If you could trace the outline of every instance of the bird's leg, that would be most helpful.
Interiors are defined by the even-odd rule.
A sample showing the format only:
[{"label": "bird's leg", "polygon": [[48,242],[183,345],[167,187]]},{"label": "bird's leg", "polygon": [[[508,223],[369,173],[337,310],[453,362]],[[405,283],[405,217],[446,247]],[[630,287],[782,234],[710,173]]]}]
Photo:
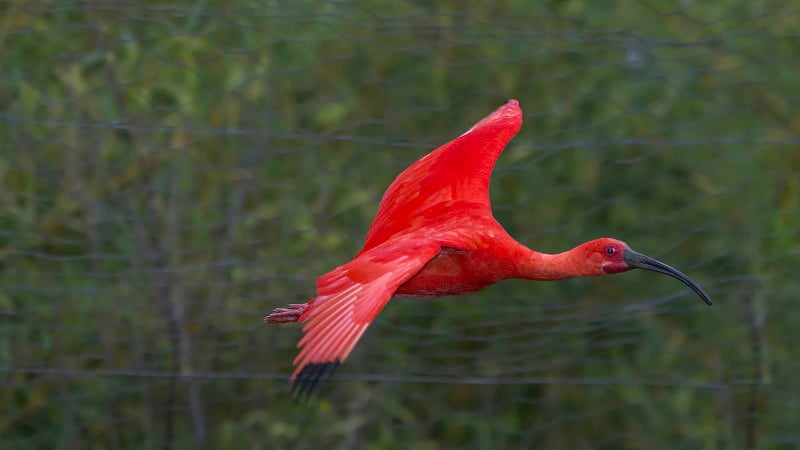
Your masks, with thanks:
[{"label": "bird's leg", "polygon": [[299,321],[303,313],[308,306],[307,302],[302,304],[291,304],[284,308],[276,308],[268,315],[264,317],[264,321],[270,323],[280,323],[295,322]]}]

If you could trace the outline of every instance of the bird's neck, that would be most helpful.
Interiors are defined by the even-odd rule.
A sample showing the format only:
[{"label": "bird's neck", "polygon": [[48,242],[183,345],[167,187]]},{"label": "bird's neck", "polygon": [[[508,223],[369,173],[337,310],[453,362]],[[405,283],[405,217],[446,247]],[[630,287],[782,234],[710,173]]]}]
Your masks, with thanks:
[{"label": "bird's neck", "polygon": [[583,276],[596,275],[583,261],[576,253],[574,249],[555,254],[550,254],[538,252],[525,247],[519,260],[521,263],[517,268],[518,272],[515,278],[518,278],[541,281],[551,281],[564,279],[579,276]]}]

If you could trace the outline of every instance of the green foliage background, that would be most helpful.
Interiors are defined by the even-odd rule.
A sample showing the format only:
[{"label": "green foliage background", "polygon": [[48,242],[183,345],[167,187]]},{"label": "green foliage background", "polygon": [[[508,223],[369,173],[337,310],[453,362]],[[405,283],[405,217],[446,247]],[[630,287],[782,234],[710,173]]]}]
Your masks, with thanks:
[{"label": "green foliage background", "polygon": [[[797,306],[800,244],[800,57],[800,9],[794,1],[605,1],[287,2],[257,2],[11,1],[0,6],[0,448],[82,449],[93,448],[310,448],[421,449],[482,448],[612,449],[793,448],[800,445],[800,311]],[[286,381],[300,333],[298,326],[266,326],[260,318],[274,307],[312,298],[315,278],[345,261],[359,249],[382,192],[399,171],[427,151],[458,135],[510,97],[521,100],[525,125],[498,162],[491,189],[496,216],[518,240],[542,251],[557,252],[589,239],[609,234],[683,270],[704,285],[716,302],[710,309],[674,280],[639,271],[618,276],[551,283],[505,282],[473,295],[428,301],[400,300],[390,304],[317,400],[293,404]]]}]

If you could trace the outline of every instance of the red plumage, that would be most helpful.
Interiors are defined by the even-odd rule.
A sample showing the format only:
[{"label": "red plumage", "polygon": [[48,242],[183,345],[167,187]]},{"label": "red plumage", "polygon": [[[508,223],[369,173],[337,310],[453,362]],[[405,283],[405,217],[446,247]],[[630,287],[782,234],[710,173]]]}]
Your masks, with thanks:
[{"label": "red plumage", "polygon": [[515,241],[494,218],[491,212],[488,187],[492,170],[501,152],[522,126],[522,113],[516,100],[510,100],[460,136],[423,157],[401,173],[387,189],[361,251],[349,262],[320,277],[317,282],[317,296],[307,303],[277,309],[264,319],[268,322],[305,322],[292,378],[319,377],[322,372],[314,367],[344,361],[375,317],[393,296],[424,298],[473,292],[504,279],[517,278],[548,280],[616,273],[638,267],[667,274],[683,281],[709,304],[708,296],[688,277],[667,265],[632,251],[624,242],[609,238],[595,239],[566,252],[553,255],[536,252]]}]

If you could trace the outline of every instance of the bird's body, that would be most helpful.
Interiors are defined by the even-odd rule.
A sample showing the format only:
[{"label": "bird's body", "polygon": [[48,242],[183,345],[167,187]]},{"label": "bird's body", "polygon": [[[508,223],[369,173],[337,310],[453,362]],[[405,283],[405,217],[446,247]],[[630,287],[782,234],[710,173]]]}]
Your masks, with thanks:
[{"label": "bird's body", "polygon": [[709,297],[690,279],[671,267],[633,251],[622,241],[609,238],[595,239],[565,252],[551,255],[532,250],[513,239],[494,218],[491,211],[488,188],[492,169],[499,155],[521,126],[522,114],[517,101],[511,100],[458,137],[423,157],[400,174],[387,189],[361,251],[349,262],[320,277],[317,282],[317,296],[307,303],[277,309],[264,319],[269,322],[306,322],[292,379],[302,382],[319,377],[327,364],[343,362],[374,318],[391,297],[428,298],[474,292],[499,281],[512,278],[548,281],[573,277],[618,273],[638,267],[668,274],[686,283],[710,305]]}]

